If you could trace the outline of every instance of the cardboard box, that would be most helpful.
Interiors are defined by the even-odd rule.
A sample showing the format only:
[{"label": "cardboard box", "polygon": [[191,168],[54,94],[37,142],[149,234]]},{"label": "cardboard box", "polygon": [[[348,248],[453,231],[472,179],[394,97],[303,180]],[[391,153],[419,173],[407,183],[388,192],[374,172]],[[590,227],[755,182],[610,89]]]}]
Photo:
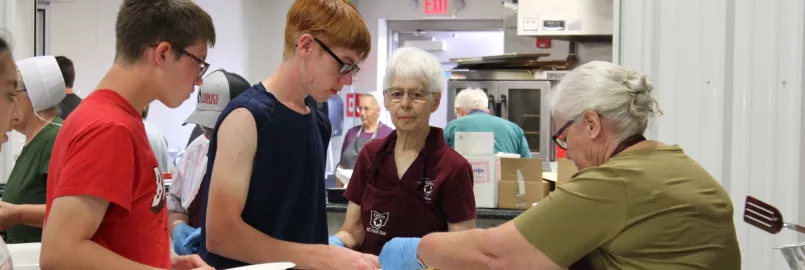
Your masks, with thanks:
[{"label": "cardboard box", "polygon": [[498,208],[498,182],[496,178],[497,167],[496,166],[498,158],[492,155],[487,155],[485,156],[464,156],[471,165],[472,166],[474,183],[473,188],[476,206],[478,208]]},{"label": "cardboard box", "polygon": [[[500,158],[497,164],[499,173],[497,177],[499,181],[498,194],[498,208],[513,209],[528,209],[545,196],[545,191],[542,166],[542,160],[537,158]],[[522,176],[522,182],[519,182],[518,175],[518,170]]]},{"label": "cardboard box", "polygon": [[481,156],[494,155],[494,133],[490,132],[455,132],[454,137],[454,150],[463,156]]},{"label": "cardboard box", "polygon": [[512,181],[504,180],[499,182],[499,194],[498,198],[499,200],[498,208],[511,209],[516,209],[525,210],[531,207],[545,196],[544,185],[543,181],[526,181],[522,182],[522,186],[523,190],[521,191],[519,181]]},{"label": "cardboard box", "polygon": [[536,158],[500,158],[498,164],[499,172],[497,179],[500,181],[506,180],[511,181],[517,181],[517,171],[520,171],[525,181],[539,182],[540,184],[543,179],[542,159]]}]

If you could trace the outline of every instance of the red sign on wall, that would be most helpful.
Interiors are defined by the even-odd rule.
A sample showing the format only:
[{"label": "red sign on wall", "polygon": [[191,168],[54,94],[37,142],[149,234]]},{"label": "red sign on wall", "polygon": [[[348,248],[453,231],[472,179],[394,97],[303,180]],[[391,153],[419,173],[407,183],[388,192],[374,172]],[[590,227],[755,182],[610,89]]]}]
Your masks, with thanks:
[{"label": "red sign on wall", "polygon": [[345,105],[346,112],[346,116],[349,117],[360,117],[360,113],[357,108],[359,107],[360,99],[361,94],[355,93],[348,93],[346,96],[346,107]]},{"label": "red sign on wall", "polygon": [[449,0],[424,0],[423,10],[426,15],[448,14],[448,6]]}]

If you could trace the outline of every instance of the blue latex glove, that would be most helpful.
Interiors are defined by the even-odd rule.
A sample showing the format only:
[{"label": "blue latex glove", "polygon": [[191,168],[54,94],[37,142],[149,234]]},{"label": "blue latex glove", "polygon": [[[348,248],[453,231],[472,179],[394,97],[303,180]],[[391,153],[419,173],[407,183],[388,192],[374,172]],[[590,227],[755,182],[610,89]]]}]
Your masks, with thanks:
[{"label": "blue latex glove", "polygon": [[344,247],[344,245],[341,239],[338,237],[334,235],[332,237],[331,235],[328,239],[329,244],[332,245],[337,246]]},{"label": "blue latex glove", "polygon": [[394,238],[385,244],[380,254],[379,259],[382,269],[387,270],[400,270],[423,269],[423,268],[419,263],[417,259],[417,254],[418,246],[420,242],[421,238]]},{"label": "blue latex glove", "polygon": [[[172,236],[174,241],[174,248],[178,251],[179,244],[180,244],[182,240],[187,238],[187,237],[196,229],[183,222],[180,222],[174,226],[174,228],[172,232]],[[185,254],[181,254],[179,255],[183,255]]]},{"label": "blue latex glove", "polygon": [[190,234],[183,238],[174,238],[174,251],[179,255],[189,255],[197,253],[200,246],[201,227],[193,230]]}]

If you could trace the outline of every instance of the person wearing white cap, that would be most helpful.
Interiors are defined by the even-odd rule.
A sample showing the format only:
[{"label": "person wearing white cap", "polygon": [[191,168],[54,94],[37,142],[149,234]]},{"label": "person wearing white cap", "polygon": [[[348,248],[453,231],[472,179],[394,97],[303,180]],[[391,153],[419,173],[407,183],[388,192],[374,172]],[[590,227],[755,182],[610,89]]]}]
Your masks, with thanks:
[{"label": "person wearing white cap", "polygon": [[200,244],[200,235],[202,200],[203,192],[199,192],[199,188],[207,170],[207,153],[209,146],[209,142],[217,120],[221,113],[230,101],[242,93],[251,86],[247,80],[235,73],[221,69],[213,72],[204,78],[204,84],[199,89],[196,109],[183,124],[195,124],[203,130],[203,135],[194,139],[186,149],[184,156],[180,162],[177,172],[172,181],[167,200],[171,233],[174,244],[174,251],[180,255],[189,255],[197,252]]},{"label": "person wearing white cap", "polygon": [[59,116],[59,105],[65,95],[65,84],[54,56],[42,56],[25,59],[17,63],[21,80],[17,95],[15,99],[20,109],[18,113],[12,115],[12,128],[25,135],[26,141],[10,175],[0,205],[0,230],[7,230],[7,243],[25,243],[41,241],[43,223],[45,218],[46,186],[49,161],[55,140],[63,121]]}]

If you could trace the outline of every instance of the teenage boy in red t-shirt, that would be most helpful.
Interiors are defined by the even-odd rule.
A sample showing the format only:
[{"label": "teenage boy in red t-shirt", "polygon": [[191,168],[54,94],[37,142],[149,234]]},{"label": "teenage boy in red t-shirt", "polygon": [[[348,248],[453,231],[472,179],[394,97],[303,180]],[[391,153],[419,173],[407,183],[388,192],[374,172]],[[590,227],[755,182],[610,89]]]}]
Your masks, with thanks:
[{"label": "teenage boy in red t-shirt", "polygon": [[43,269],[175,269],[209,268],[198,256],[178,257],[171,259],[163,179],[145,133],[140,111],[156,99],[171,108],[177,107],[189,97],[210,65],[204,61],[209,47],[215,43],[215,32],[211,17],[191,0],[124,0],[120,7],[116,24],[116,53],[114,63],[94,92],[83,101],[64,124],[55,142],[49,167],[47,194],[47,217],[43,234],[40,264]]}]

